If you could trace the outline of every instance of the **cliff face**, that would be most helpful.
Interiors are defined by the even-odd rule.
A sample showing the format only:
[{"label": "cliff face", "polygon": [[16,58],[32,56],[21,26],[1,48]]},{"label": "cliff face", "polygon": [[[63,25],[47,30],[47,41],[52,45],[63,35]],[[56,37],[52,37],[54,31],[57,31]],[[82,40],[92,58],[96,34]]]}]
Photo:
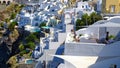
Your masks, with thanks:
[{"label": "cliff face", "polygon": [[9,60],[11,52],[10,51],[6,44],[7,43],[4,43],[0,44],[0,68],[7,68],[6,62]]},{"label": "cliff face", "polygon": [[[12,31],[6,30],[1,39],[0,40],[1,44],[0,45],[0,68],[3,67],[1,68],[6,68],[7,67],[6,63],[12,55],[12,53],[16,51],[17,49],[18,48],[14,48],[19,45],[15,44],[17,42],[18,44],[19,40],[18,42],[19,36],[19,31],[16,29],[15,29]],[[13,50],[13,48],[16,49],[16,50]],[[17,46],[14,46],[15,45]]]}]

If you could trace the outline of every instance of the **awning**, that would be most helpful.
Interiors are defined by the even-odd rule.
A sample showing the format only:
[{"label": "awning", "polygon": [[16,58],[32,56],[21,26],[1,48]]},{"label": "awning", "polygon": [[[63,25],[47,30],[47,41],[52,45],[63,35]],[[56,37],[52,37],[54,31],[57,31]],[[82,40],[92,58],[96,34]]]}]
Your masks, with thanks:
[{"label": "awning", "polygon": [[88,68],[93,64],[95,63],[98,58],[97,56],[92,57],[94,56],[75,56],[61,55],[51,55],[59,58],[61,58],[75,66],[77,68]]}]

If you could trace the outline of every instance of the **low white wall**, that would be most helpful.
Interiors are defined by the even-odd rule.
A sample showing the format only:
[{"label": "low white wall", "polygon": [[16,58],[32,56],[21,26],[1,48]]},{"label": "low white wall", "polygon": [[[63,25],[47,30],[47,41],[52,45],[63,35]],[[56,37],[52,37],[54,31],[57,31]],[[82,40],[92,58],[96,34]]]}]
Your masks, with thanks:
[{"label": "low white wall", "polygon": [[108,45],[103,44],[91,43],[66,43],[65,48],[65,55],[72,55],[75,56],[73,55],[78,56],[92,56],[107,57],[120,56],[120,51],[119,53],[120,49],[120,43],[119,45],[120,41],[119,41],[117,42],[116,42],[112,44],[106,44]]}]

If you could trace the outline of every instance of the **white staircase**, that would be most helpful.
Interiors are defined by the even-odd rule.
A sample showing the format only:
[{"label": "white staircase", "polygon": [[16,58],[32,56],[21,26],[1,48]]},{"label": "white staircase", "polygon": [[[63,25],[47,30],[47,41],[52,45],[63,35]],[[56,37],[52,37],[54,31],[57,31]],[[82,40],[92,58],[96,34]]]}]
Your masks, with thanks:
[{"label": "white staircase", "polygon": [[[50,56],[46,56],[46,55],[51,54],[54,55],[56,51],[59,47],[59,46],[65,42],[67,35],[67,33],[71,31],[72,28],[73,30],[74,25],[72,24],[68,24],[72,21],[69,21],[72,19],[65,19],[64,24],[65,22],[66,27],[63,26],[65,31],[65,32],[58,31],[60,30],[58,29],[51,28],[50,32],[51,31],[55,31],[54,30],[58,32],[58,41],[51,41],[53,40],[49,41],[49,49],[42,50],[44,51],[43,56],[41,56],[38,60],[38,61],[41,60],[41,61],[47,59],[44,57],[47,57],[48,60],[53,60],[51,59],[54,57]],[[45,46],[44,42],[42,47],[44,48]],[[51,58],[48,59],[48,57],[49,57]],[[53,34],[53,36],[54,36],[54,35]],[[46,54],[46,53],[47,53],[48,54]]]},{"label": "white staircase", "polygon": [[66,32],[63,33],[59,32],[58,33],[58,41],[56,42],[51,42],[53,41],[49,42],[49,49],[57,49],[61,44],[65,42],[67,35],[67,33],[71,31],[72,28],[73,30],[74,25],[73,24],[69,24],[71,21],[71,19],[65,19],[66,28],[65,26]]}]

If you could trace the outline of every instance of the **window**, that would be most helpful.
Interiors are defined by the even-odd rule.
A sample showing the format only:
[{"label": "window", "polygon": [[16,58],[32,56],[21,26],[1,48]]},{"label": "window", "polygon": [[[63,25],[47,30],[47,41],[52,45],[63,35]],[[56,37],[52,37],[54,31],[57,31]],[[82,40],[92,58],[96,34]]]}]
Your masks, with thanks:
[{"label": "window", "polygon": [[84,6],[81,7],[84,8]]},{"label": "window", "polygon": [[54,12],[54,9],[51,11]]},{"label": "window", "polygon": [[6,4],[6,1],[3,1],[3,4]]},{"label": "window", "polygon": [[115,5],[111,5],[110,8],[110,10],[113,14],[115,11]]}]

